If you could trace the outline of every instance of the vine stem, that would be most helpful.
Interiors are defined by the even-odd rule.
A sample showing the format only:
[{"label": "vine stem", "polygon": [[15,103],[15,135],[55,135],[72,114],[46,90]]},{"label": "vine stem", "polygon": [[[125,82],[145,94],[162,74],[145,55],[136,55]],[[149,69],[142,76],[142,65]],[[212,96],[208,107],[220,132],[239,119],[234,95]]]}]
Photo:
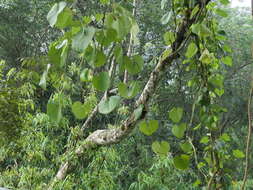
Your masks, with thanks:
[{"label": "vine stem", "polygon": [[244,190],[245,188],[245,187],[247,180],[249,167],[250,157],[249,159],[250,149],[250,145],[252,133],[252,117],[251,108],[253,92],[253,80],[252,78],[252,83],[249,95],[248,102],[248,133],[247,137],[246,152],[246,156],[245,161],[246,161],[244,173],[243,182],[241,188],[241,190]]}]

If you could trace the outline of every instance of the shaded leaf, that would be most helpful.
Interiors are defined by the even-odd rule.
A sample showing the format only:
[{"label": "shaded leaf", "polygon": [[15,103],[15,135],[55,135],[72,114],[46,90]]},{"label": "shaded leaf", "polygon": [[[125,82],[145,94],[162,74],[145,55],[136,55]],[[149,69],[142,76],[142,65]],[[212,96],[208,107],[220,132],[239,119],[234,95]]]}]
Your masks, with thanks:
[{"label": "shaded leaf", "polygon": [[142,133],[148,136],[152,135],[158,128],[159,124],[157,120],[151,120],[148,122],[145,120],[141,121],[139,124],[139,128]]},{"label": "shaded leaf", "polygon": [[110,86],[110,78],[108,72],[102,72],[97,75],[93,77],[92,82],[93,85],[97,90],[102,91],[106,91]]},{"label": "shaded leaf", "polygon": [[120,101],[120,97],[118,96],[112,96],[106,99],[103,99],[98,105],[98,111],[103,114],[107,114],[113,111],[118,105]]},{"label": "shaded leaf", "polygon": [[169,143],[165,141],[161,141],[161,142],[156,141],[152,143],[152,150],[157,154],[161,156],[166,156],[168,153],[170,149],[170,147]]}]

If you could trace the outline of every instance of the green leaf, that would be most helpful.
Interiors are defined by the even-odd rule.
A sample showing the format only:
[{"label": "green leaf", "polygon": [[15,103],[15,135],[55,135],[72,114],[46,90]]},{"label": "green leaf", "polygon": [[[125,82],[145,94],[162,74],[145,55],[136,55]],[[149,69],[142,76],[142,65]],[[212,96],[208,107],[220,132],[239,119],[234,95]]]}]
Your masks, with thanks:
[{"label": "green leaf", "polygon": [[158,128],[159,126],[159,124],[157,120],[151,120],[148,122],[145,120],[143,120],[143,121],[139,123],[139,128],[142,133],[148,136],[152,135]]},{"label": "green leaf", "polygon": [[199,59],[200,61],[204,63],[209,64],[212,62],[212,58],[211,55],[207,49],[205,49],[201,55]]},{"label": "green leaf", "polygon": [[161,19],[161,24],[165,25],[166,24],[169,22],[172,16],[172,11],[169,12],[164,15],[163,16]]},{"label": "green leaf", "polygon": [[228,15],[228,13],[224,10],[218,8],[218,9],[215,10],[215,13],[220,16],[223,17],[227,17]]},{"label": "green leaf", "polygon": [[223,46],[223,50],[228,53],[232,53],[232,50],[230,46],[226,44]]},{"label": "green leaf", "polygon": [[49,100],[47,104],[47,115],[49,116],[50,120],[54,122],[59,123],[60,120],[62,116],[61,107],[61,103],[60,105],[59,101]]},{"label": "green leaf", "polygon": [[180,146],[182,150],[186,153],[188,153],[192,152],[192,147],[190,143],[188,142],[184,142],[186,143],[180,143]]},{"label": "green leaf", "polygon": [[183,154],[181,155],[175,156],[173,159],[174,164],[177,169],[185,170],[189,168],[190,158],[188,155]]},{"label": "green leaf", "polygon": [[98,105],[98,111],[103,114],[107,114],[113,111],[118,105],[120,101],[120,97],[118,96],[112,96],[106,99],[103,99]]},{"label": "green leaf", "polygon": [[163,10],[165,7],[166,3],[168,3],[168,0],[162,0],[161,3],[161,9]]},{"label": "green leaf", "polygon": [[73,14],[71,10],[72,9],[66,8],[58,15],[56,24],[54,25],[60,29],[62,29],[66,27],[71,25],[72,24],[72,20]]},{"label": "green leaf", "polygon": [[190,19],[192,19],[196,14],[199,10],[199,5],[195,6],[191,13]]},{"label": "green leaf", "polygon": [[225,65],[232,66],[232,62],[233,62],[231,57],[229,56],[225,56],[227,57],[223,57],[221,60]]},{"label": "green leaf", "polygon": [[219,88],[223,88],[223,84],[224,78],[223,76],[219,74],[217,74],[213,75],[212,77],[210,77],[208,81],[215,86]]},{"label": "green leaf", "polygon": [[241,151],[237,149],[235,150],[233,150],[233,155],[237,158],[244,158],[245,156],[245,154]]},{"label": "green leaf", "polygon": [[45,91],[46,89],[46,81],[48,73],[49,70],[51,65],[49,63],[47,66],[47,69],[44,71],[39,83],[39,87],[40,85]]},{"label": "green leaf", "polygon": [[58,15],[63,11],[67,4],[65,3],[67,2],[61,2],[54,4],[54,5],[49,12],[47,16],[47,19],[51,27],[52,27],[56,24]]},{"label": "green leaf", "polygon": [[172,44],[175,40],[175,36],[173,32],[166,32],[163,37],[166,44],[167,45],[168,45]]},{"label": "green leaf", "polygon": [[134,115],[134,119],[135,121],[139,119],[142,114],[143,109],[143,105],[140,105],[139,107],[135,109],[133,113]]},{"label": "green leaf", "polygon": [[184,123],[183,123],[179,125],[174,125],[172,129],[172,131],[173,135],[177,137],[178,138],[183,138],[186,128],[186,124]]},{"label": "green leaf", "polygon": [[170,149],[170,147],[169,143],[165,141],[161,141],[161,142],[156,141],[152,143],[152,150],[157,154],[161,156],[167,156]]},{"label": "green leaf", "polygon": [[110,86],[110,78],[108,72],[102,72],[97,75],[93,77],[92,82],[93,85],[97,90],[102,91],[106,91]]},{"label": "green leaf", "polygon": [[72,38],[72,45],[73,49],[79,52],[83,52],[88,46],[92,40],[93,37],[95,33],[95,28],[91,27],[86,27],[88,28],[84,28]]},{"label": "green leaf", "polygon": [[220,139],[226,142],[228,142],[232,139],[230,137],[227,133],[223,133],[221,137],[220,135]]},{"label": "green leaf", "polygon": [[200,143],[205,144],[207,144],[209,141],[209,137],[207,136],[205,136],[201,138]]},{"label": "green leaf", "polygon": [[144,63],[144,61],[142,57],[138,55],[136,55],[132,57],[132,61],[131,59],[128,58],[130,57],[124,56],[123,61],[124,61],[124,65],[126,69],[130,74],[134,75],[138,73],[142,70]]},{"label": "green leaf", "polygon": [[73,113],[77,119],[83,119],[87,117],[87,116],[91,110],[92,106],[88,103],[82,104],[81,102],[77,101],[75,102],[74,103],[71,108]]},{"label": "green leaf", "polygon": [[90,81],[91,76],[90,75],[90,70],[86,68],[84,69],[83,69],[80,75],[80,79],[82,82],[86,82]]},{"label": "green leaf", "polygon": [[95,67],[99,67],[103,66],[106,62],[106,58],[105,54],[101,51],[97,50],[94,60],[94,65]]},{"label": "green leaf", "polygon": [[55,42],[51,43],[49,48],[48,55],[49,60],[51,63],[56,65],[59,66],[61,65],[61,49],[57,49],[56,47],[58,44],[58,42]]},{"label": "green leaf", "polygon": [[186,56],[187,58],[191,58],[198,52],[198,48],[195,43],[191,42],[193,43],[190,43],[188,47],[186,52]]},{"label": "green leaf", "polygon": [[140,89],[140,86],[138,81],[133,81],[128,85],[124,84],[126,83],[121,82],[119,83],[118,88],[120,95],[121,96],[125,98],[130,99],[136,96],[138,93]]},{"label": "green leaf", "polygon": [[169,113],[169,117],[172,121],[176,123],[180,122],[181,118],[182,120],[183,113],[183,109],[179,107],[176,108],[175,106]]},{"label": "green leaf", "polygon": [[206,27],[206,25],[202,23],[203,24],[199,24],[200,23],[196,24],[193,24],[191,27],[192,32],[196,34],[201,37],[205,37],[203,38],[207,37],[211,35],[211,31]]},{"label": "green leaf", "polygon": [[220,1],[223,5],[227,5],[231,2],[228,0],[220,0]]}]

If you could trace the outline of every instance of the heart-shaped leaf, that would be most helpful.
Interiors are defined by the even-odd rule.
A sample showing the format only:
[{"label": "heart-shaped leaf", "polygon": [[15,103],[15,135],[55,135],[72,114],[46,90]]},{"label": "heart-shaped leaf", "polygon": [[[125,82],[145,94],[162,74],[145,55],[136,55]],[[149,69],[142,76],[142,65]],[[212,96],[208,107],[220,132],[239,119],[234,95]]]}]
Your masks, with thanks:
[{"label": "heart-shaped leaf", "polygon": [[108,72],[102,72],[97,75],[93,77],[92,82],[93,85],[97,90],[102,91],[106,91],[110,86],[110,78]]},{"label": "heart-shaped leaf", "polygon": [[142,70],[144,63],[143,58],[141,56],[137,55],[133,56],[131,60],[130,58],[126,56],[125,55],[123,59],[124,65],[126,69],[130,74],[134,75],[138,73]]},{"label": "heart-shaped leaf", "polygon": [[174,135],[178,138],[183,138],[186,128],[186,124],[185,123],[181,123],[183,124],[173,126],[172,131],[173,135]]},{"label": "heart-shaped leaf", "polygon": [[140,89],[140,86],[138,82],[136,81],[131,82],[129,85],[127,85],[124,83],[123,82],[119,83],[118,88],[120,95],[125,98],[129,99],[135,97],[138,93]]},{"label": "heart-shaped leaf", "polygon": [[195,43],[191,42],[193,43],[190,43],[187,49],[186,54],[185,54],[187,58],[192,58],[198,51],[198,49]]},{"label": "heart-shaped leaf", "polygon": [[101,101],[98,105],[98,111],[103,114],[107,114],[113,111],[118,105],[120,101],[120,97],[118,96],[112,96],[108,98]]},{"label": "heart-shaped leaf", "polygon": [[92,108],[91,104],[89,102],[82,104],[81,102],[78,101],[74,102],[74,103],[71,108],[72,108],[72,111],[76,118],[79,119],[84,119],[88,115]]},{"label": "heart-shaped leaf", "polygon": [[186,143],[180,143],[180,146],[182,150],[186,153],[190,153],[192,151],[192,147],[190,143],[188,142],[184,142]]},{"label": "heart-shaped leaf", "polygon": [[181,155],[175,156],[173,159],[174,164],[177,169],[185,170],[189,168],[190,158],[188,155],[183,154]]},{"label": "heart-shaped leaf", "polygon": [[157,154],[161,156],[166,156],[168,153],[170,149],[170,147],[169,143],[165,141],[161,141],[161,142],[156,141],[152,143],[152,150]]},{"label": "heart-shaped leaf", "polygon": [[181,119],[183,115],[183,109],[179,107],[175,108],[175,106],[169,113],[169,117],[172,121],[176,123],[180,122]]},{"label": "heart-shaped leaf", "polygon": [[159,124],[157,120],[150,120],[148,123],[146,120],[142,120],[144,121],[140,122],[139,127],[140,131],[146,135],[149,136],[153,134],[158,128],[159,126]]}]

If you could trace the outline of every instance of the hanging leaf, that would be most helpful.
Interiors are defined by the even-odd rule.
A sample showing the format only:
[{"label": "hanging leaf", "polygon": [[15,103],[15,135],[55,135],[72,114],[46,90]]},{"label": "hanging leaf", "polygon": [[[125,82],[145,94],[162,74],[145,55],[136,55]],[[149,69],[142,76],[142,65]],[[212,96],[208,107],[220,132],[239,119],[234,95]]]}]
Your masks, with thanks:
[{"label": "hanging leaf", "polygon": [[46,89],[46,83],[48,72],[50,68],[51,65],[49,64],[47,64],[47,67],[45,71],[44,71],[39,83],[39,87],[40,85],[45,91]]},{"label": "hanging leaf", "polygon": [[169,117],[172,121],[176,123],[180,122],[181,118],[182,120],[183,113],[183,109],[179,107],[176,108],[175,106],[169,113]]},{"label": "hanging leaf", "polygon": [[77,101],[75,102],[74,103],[71,108],[73,113],[77,119],[81,119],[79,120],[86,118],[90,111],[91,111],[92,107],[92,106],[89,102],[82,104],[81,102]]},{"label": "hanging leaf", "polygon": [[66,2],[61,2],[54,4],[54,5],[49,12],[47,16],[47,19],[51,27],[52,27],[56,24],[58,15],[61,13],[66,6],[67,5]]},{"label": "hanging leaf", "polygon": [[195,43],[191,42],[193,43],[190,43],[188,47],[186,52],[186,56],[187,58],[191,58],[198,52],[198,48]]},{"label": "hanging leaf", "polygon": [[186,129],[186,125],[187,124],[183,123],[179,125],[174,125],[172,129],[172,131],[173,135],[177,137],[178,138],[183,138],[184,136],[184,134]]},{"label": "hanging leaf", "polygon": [[54,25],[60,29],[62,29],[66,27],[71,25],[72,24],[72,20],[73,14],[71,10],[72,9],[66,8],[58,15],[56,24]]},{"label": "hanging leaf", "polygon": [[158,128],[159,124],[157,120],[151,120],[148,122],[145,120],[141,121],[139,124],[139,128],[142,133],[148,136],[152,135]]},{"label": "hanging leaf", "polygon": [[121,96],[125,98],[130,99],[136,96],[138,93],[140,89],[140,86],[138,82],[137,81],[133,81],[128,85],[122,82],[119,83],[118,88],[120,95]]},{"label": "hanging leaf", "polygon": [[103,114],[107,114],[113,111],[118,105],[120,101],[120,97],[118,96],[112,96],[106,99],[103,99],[98,105],[98,111]]},{"label": "hanging leaf", "polygon": [[215,11],[216,14],[222,17],[227,17],[228,15],[228,13],[224,10],[217,8]]},{"label": "hanging leaf", "polygon": [[161,3],[161,9],[163,10],[164,9],[166,4],[168,1],[169,0],[162,0]]},{"label": "hanging leaf", "polygon": [[92,82],[93,85],[97,90],[102,91],[106,91],[110,86],[110,78],[108,72],[102,72],[97,75],[93,77]]},{"label": "hanging leaf", "polygon": [[59,101],[51,100],[49,100],[47,104],[47,115],[49,116],[50,120],[54,122],[59,123],[60,120],[62,116],[61,105]]},{"label": "hanging leaf", "polygon": [[142,57],[138,55],[136,55],[131,58],[133,59],[129,59],[129,57],[125,56],[124,55],[123,62],[124,60],[124,65],[126,69],[130,74],[134,75],[138,73],[142,70],[144,63],[144,61]]},{"label": "hanging leaf", "polygon": [[168,45],[172,44],[175,40],[175,36],[173,32],[166,32],[163,37],[166,44],[167,45]]},{"label": "hanging leaf", "polygon": [[191,13],[190,19],[192,19],[196,14],[199,10],[199,5],[195,6]]},{"label": "hanging leaf", "polygon": [[171,18],[173,13],[172,12],[171,10],[170,12],[169,12],[164,15],[163,16],[161,19],[161,24],[165,25],[169,22]]},{"label": "hanging leaf", "polygon": [[88,28],[84,28],[72,38],[72,45],[73,49],[79,52],[83,52],[88,46],[92,40],[93,37],[95,33],[95,28],[91,27],[86,27]]},{"label": "hanging leaf", "polygon": [[97,50],[97,51],[94,58],[93,63],[94,61],[93,65],[96,67],[100,67],[103,66],[106,62],[106,58],[105,54],[101,51]]},{"label": "hanging leaf", "polygon": [[157,154],[161,156],[167,156],[170,149],[170,147],[169,143],[165,141],[161,141],[161,142],[156,141],[152,143],[152,150]]},{"label": "hanging leaf", "polygon": [[188,155],[183,154],[181,155],[175,156],[173,159],[174,164],[177,169],[185,170],[189,168],[190,158]]}]

